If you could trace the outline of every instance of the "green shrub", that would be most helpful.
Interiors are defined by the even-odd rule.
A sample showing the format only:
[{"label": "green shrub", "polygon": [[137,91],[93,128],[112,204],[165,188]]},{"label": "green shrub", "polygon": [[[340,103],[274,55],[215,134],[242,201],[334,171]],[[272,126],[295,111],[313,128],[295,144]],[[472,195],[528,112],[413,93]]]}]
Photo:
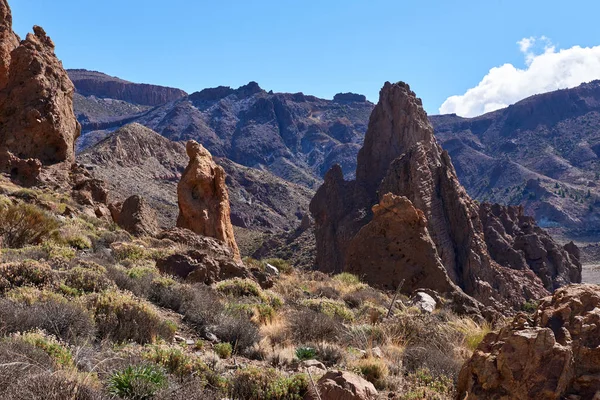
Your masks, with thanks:
[{"label": "green shrub", "polygon": [[247,368],[237,371],[232,380],[230,386],[230,396],[237,399],[254,400],[301,400],[305,396],[309,389],[309,380],[307,376],[303,374],[288,376],[283,375],[272,369]]},{"label": "green shrub", "polygon": [[193,373],[206,370],[206,365],[199,360],[194,358],[187,354],[179,347],[163,345],[151,345],[146,348],[143,355],[144,358],[157,364],[165,368],[168,372],[181,378],[193,375]]},{"label": "green shrub", "polygon": [[352,286],[361,284],[360,278],[357,276],[350,273],[345,272],[334,276],[333,279],[345,285]]},{"label": "green shrub", "polygon": [[220,358],[225,359],[231,357],[233,349],[230,343],[219,343],[214,345],[214,350],[215,352]]},{"label": "green shrub", "polygon": [[311,347],[298,347],[295,353],[297,358],[302,361],[305,360],[311,360],[316,358],[317,353],[315,349]]},{"label": "green shrub", "polygon": [[71,351],[64,345],[58,341],[55,337],[48,335],[41,331],[35,331],[31,332],[14,334],[12,337],[13,340],[19,340],[42,350],[52,358],[59,366],[67,368],[73,367],[73,357]]},{"label": "green shrub", "polygon": [[46,287],[51,287],[57,285],[58,281],[56,272],[54,271],[46,264],[34,261],[17,262],[0,265],[0,293],[5,292],[11,289],[23,286]]},{"label": "green shrub", "polygon": [[145,302],[134,297],[130,294],[114,291],[107,291],[102,293],[89,295],[87,299],[87,306],[94,314],[100,338],[109,339],[116,342],[133,341],[141,344],[152,343],[159,337],[169,340],[173,338],[175,330],[174,324],[162,320],[156,312]]},{"label": "green shrub", "polygon": [[344,302],[323,298],[320,299],[309,299],[302,302],[302,306],[303,305],[311,309],[325,314],[329,316],[339,318],[345,321],[350,322],[354,320],[354,314],[347,306]]},{"label": "green shrub", "polygon": [[265,302],[269,300],[257,283],[249,279],[234,278],[234,279],[225,280],[220,282],[216,285],[216,290],[228,296],[241,297],[255,297]]},{"label": "green shrub", "polygon": [[538,302],[534,300],[533,300],[523,303],[522,308],[522,309],[524,312],[532,314],[536,312],[538,307]]},{"label": "green shrub", "polygon": [[137,366],[129,366],[122,370],[114,373],[110,376],[108,383],[108,389],[111,394],[127,399],[143,400],[150,399],[162,388],[166,386],[167,382],[167,378],[160,368],[152,365],[139,365]]},{"label": "green shrub", "polygon": [[32,244],[38,244],[49,237],[52,232],[59,227],[59,223],[53,216],[34,205],[21,203],[15,204],[8,204],[4,203],[0,205],[0,235],[4,247],[17,248]]},{"label": "green shrub", "polygon": [[84,267],[76,267],[62,272],[64,279],[64,283],[69,287],[75,289],[80,292],[85,293],[99,292],[107,289],[112,286],[112,282],[106,275],[106,269],[96,264],[95,266],[91,265],[87,265]]}]

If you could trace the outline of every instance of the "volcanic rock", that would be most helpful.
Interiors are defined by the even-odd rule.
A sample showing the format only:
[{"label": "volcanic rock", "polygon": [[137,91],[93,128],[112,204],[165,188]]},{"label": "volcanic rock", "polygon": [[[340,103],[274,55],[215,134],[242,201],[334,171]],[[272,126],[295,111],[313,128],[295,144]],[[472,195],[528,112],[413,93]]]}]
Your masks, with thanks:
[{"label": "volcanic rock", "polygon": [[145,235],[150,236],[156,235],[159,231],[159,227],[156,219],[156,215],[154,211],[142,197],[135,195],[130,197],[122,204],[114,204],[110,207],[113,220],[122,228],[134,235],[139,236]]},{"label": "volcanic rock", "polygon": [[201,145],[194,141],[188,141],[186,148],[190,161],[178,185],[178,200],[180,213],[177,222],[178,227],[187,228],[198,234],[215,238],[223,241],[232,249],[235,259],[241,260],[239,250],[235,239],[230,217],[230,210],[229,197],[225,181],[225,171],[214,162],[210,153]]},{"label": "volcanic rock", "polygon": [[484,229],[485,239],[489,252],[493,259],[503,266],[513,269],[521,270],[532,269],[542,281],[547,290],[551,291],[571,283],[580,283],[582,268],[579,251],[576,245],[572,242],[562,247],[554,241],[548,233],[537,225],[534,218],[525,216],[523,206],[503,206],[496,204],[483,203],[480,207],[480,216]]},{"label": "volcanic rock", "polygon": [[[454,296],[461,290],[488,306],[501,309],[507,306],[518,309],[528,299],[545,297],[548,293],[541,282],[531,271],[510,270],[495,263],[487,251],[477,205],[469,197],[459,183],[449,157],[437,143],[421,102],[405,83],[391,84],[387,82],[381,91],[380,99],[371,116],[363,147],[359,152],[355,181],[345,182],[339,167],[334,167],[326,174],[324,184],[317,192],[310,207],[316,221],[317,267],[325,272],[339,272],[349,270],[361,276],[366,276],[368,282],[381,286],[395,285],[406,278],[404,291],[409,293],[418,288],[428,288]],[[388,193],[406,198],[395,201]],[[434,272],[439,276],[436,280],[427,275]],[[443,276],[440,266],[444,269],[448,279]]]},{"label": "volcanic rock", "polygon": [[329,371],[317,382],[317,389],[320,397],[308,395],[305,399],[310,400],[314,400],[318,398],[322,400],[372,400],[376,399],[378,394],[373,384],[355,374],[345,371]]},{"label": "volcanic rock", "polygon": [[[30,33],[11,54],[8,78],[4,87],[0,92],[0,148],[7,150],[22,159],[38,159],[45,165],[74,161],[74,144],[81,130],[73,111],[73,97],[74,87],[54,52],[54,44],[41,27],[35,26],[34,33]],[[12,43],[10,37],[7,42]],[[5,35],[7,28],[5,23]]]},{"label": "volcanic rock", "polygon": [[7,85],[8,81],[11,56],[11,52],[19,45],[20,38],[12,31],[12,15],[7,0],[0,0],[0,89],[3,89]]},{"label": "volcanic rock", "polygon": [[15,156],[10,152],[6,150],[2,151],[0,149],[0,171],[5,171],[9,173],[12,180],[24,186],[32,186],[36,184],[40,175],[42,165],[40,161],[36,159],[22,159]]},{"label": "volcanic rock", "polygon": [[600,392],[600,285],[577,285],[559,289],[550,297],[544,299],[532,319],[523,314],[517,315],[511,324],[498,332],[488,334],[459,374],[458,398],[471,400],[508,398],[517,400],[534,399],[558,399],[567,398],[588,399],[597,398]]}]

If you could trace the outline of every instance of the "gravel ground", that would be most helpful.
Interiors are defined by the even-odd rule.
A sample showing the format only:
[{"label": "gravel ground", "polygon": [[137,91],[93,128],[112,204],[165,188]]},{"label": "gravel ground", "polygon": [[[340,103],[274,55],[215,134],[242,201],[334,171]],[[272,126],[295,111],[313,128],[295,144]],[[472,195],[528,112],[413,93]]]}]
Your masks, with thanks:
[{"label": "gravel ground", "polygon": [[600,284],[600,264],[584,264],[582,274],[582,282],[587,283]]}]

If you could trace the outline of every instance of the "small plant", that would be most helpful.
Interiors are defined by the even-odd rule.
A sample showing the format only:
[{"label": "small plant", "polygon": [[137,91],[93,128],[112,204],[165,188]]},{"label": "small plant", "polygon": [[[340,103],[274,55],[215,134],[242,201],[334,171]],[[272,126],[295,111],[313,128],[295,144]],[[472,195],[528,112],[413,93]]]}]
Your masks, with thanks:
[{"label": "small plant", "polygon": [[254,281],[247,279],[233,278],[235,279],[225,280],[217,284],[216,290],[228,296],[241,297],[255,297],[266,302],[268,301],[268,299],[263,292],[259,285]]},{"label": "small plant", "polygon": [[87,265],[84,267],[76,267],[63,272],[65,285],[83,293],[99,292],[108,289],[113,283],[106,277],[106,269],[98,265],[94,267]]},{"label": "small plant", "polygon": [[309,347],[298,347],[295,353],[297,358],[302,361],[315,359],[317,355],[317,351],[313,348]]},{"label": "small plant", "polygon": [[206,370],[206,366],[199,360],[197,360],[186,354],[181,348],[177,347],[162,345],[153,345],[147,347],[144,353],[144,358],[157,364],[163,367],[170,373],[182,378],[189,376],[191,376],[194,372]]},{"label": "small plant", "polygon": [[37,244],[48,238],[50,235],[59,225],[58,221],[47,212],[34,205],[25,203],[11,204],[4,203],[0,205],[0,236],[2,240],[3,247],[18,248],[31,244]]},{"label": "small plant", "polygon": [[214,350],[217,355],[221,358],[224,359],[228,359],[232,354],[233,349],[230,343],[219,343],[214,345]]},{"label": "small plant", "polygon": [[237,371],[230,384],[230,397],[237,399],[256,400],[301,400],[305,396],[309,389],[309,380],[307,376],[302,374],[287,376],[281,374],[273,369],[268,369],[249,368]]},{"label": "small plant", "polygon": [[25,262],[10,263],[4,264],[0,266],[0,292],[4,292],[11,289],[23,286],[45,287],[49,287],[57,284],[57,274],[46,264],[33,261],[23,261]]},{"label": "small plant", "polygon": [[524,312],[532,314],[535,313],[538,307],[538,302],[534,301],[536,300],[533,300],[523,303],[522,308]]},{"label": "small plant", "polygon": [[334,280],[335,280],[345,285],[352,286],[361,284],[360,279],[358,276],[345,272],[334,276]]},{"label": "small plant", "polygon": [[73,366],[73,357],[70,350],[53,336],[50,336],[41,331],[27,332],[29,333],[20,334],[18,333],[12,336],[13,340],[20,340],[42,350],[52,358],[56,363],[58,365],[62,367],[69,368]]},{"label": "small plant", "polygon": [[150,399],[162,388],[166,386],[167,380],[162,370],[155,366],[149,365],[139,365],[137,366],[129,366],[122,370],[114,373],[110,376],[108,384],[108,389],[111,394],[127,399],[142,400]]},{"label": "small plant", "polygon": [[350,322],[354,320],[354,314],[347,306],[344,302],[324,298],[320,299],[310,299],[306,300],[301,304],[311,309],[325,314],[329,316],[339,318],[342,320]]},{"label": "small plant", "polygon": [[387,366],[383,360],[374,358],[365,358],[367,359],[362,359],[357,362],[357,367],[365,378],[365,379],[374,384],[377,388],[382,389],[385,385],[385,380],[389,374],[389,371]]},{"label": "small plant", "polygon": [[261,260],[265,263],[267,263],[273,266],[278,269],[280,273],[285,274],[291,274],[293,271],[293,267],[286,261],[282,259],[278,258],[269,258],[271,259]]}]

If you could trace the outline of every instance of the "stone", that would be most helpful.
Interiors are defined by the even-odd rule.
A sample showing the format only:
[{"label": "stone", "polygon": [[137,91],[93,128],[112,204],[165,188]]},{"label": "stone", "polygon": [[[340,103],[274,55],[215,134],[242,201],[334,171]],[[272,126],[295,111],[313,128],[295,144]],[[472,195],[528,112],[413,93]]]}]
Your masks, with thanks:
[{"label": "stone", "polygon": [[265,272],[269,275],[278,276],[279,274],[279,270],[275,267],[272,265],[268,263],[266,263],[265,268]]},{"label": "stone", "polygon": [[525,301],[545,297],[548,292],[538,277],[530,270],[515,270],[503,267],[494,261],[487,250],[477,204],[469,197],[459,182],[449,156],[438,144],[421,102],[405,83],[392,84],[387,82],[380,93],[380,99],[371,116],[363,146],[358,155],[355,181],[345,181],[340,166],[332,166],[309,206],[314,217],[317,248],[316,267],[325,272],[349,271],[364,277],[369,284],[394,290],[400,282],[405,281],[402,291],[408,294],[419,288],[434,290],[445,296],[464,299],[463,293],[496,310],[519,309]]},{"label": "stone", "polygon": [[[321,400],[376,400],[378,393],[373,384],[355,374],[345,371],[328,371],[317,383],[317,388]],[[310,400],[314,400],[318,397],[309,394],[305,399]]]},{"label": "stone", "polygon": [[517,315],[510,324],[496,333],[489,333],[460,372],[458,384],[458,398],[476,399],[507,398],[519,400],[532,399],[558,399],[576,396],[590,400],[600,392],[600,285],[574,285],[558,289],[553,295],[542,300],[537,311],[532,318],[523,314]]},{"label": "stone", "polygon": [[[74,114],[73,107],[74,87],[62,65],[54,53],[54,44],[41,27],[34,26],[33,31],[11,52],[8,77],[3,85],[6,61],[0,62],[0,125],[2,127],[0,137],[0,149],[11,152],[15,156],[22,159],[38,159],[44,166],[64,162],[71,163],[75,160],[74,144],[80,134],[81,128]],[[7,6],[3,0],[0,9],[0,14],[5,14],[5,18],[2,36],[10,35],[6,21]],[[12,39],[8,37],[8,45],[4,40],[0,50],[0,59],[5,51],[13,46]]]},{"label": "stone", "polygon": [[11,180],[24,186],[32,186],[38,183],[42,166],[41,162],[39,160],[30,158],[28,159],[22,159],[15,156],[9,150],[0,151],[0,171],[4,171],[10,174]]},{"label": "stone", "polygon": [[12,14],[9,6],[7,0],[0,0],[0,90],[4,88],[7,85],[8,81],[10,65],[12,51],[18,47],[20,40],[18,36],[12,31]]},{"label": "stone", "polygon": [[154,236],[160,231],[157,221],[155,212],[142,197],[135,195],[125,200],[122,205],[118,204],[112,205],[111,212],[113,219],[120,227],[132,234],[138,236]]},{"label": "stone", "polygon": [[437,305],[436,301],[433,297],[428,294],[424,292],[416,292],[411,301],[412,305],[416,307],[423,312],[431,313],[435,310]]},{"label": "stone", "polygon": [[317,360],[304,360],[299,363],[298,367],[298,371],[308,371],[313,375],[319,374],[327,370],[326,366],[321,362]]},{"label": "stone", "polygon": [[[179,253],[172,254],[156,261],[156,265],[161,273],[178,277],[190,283],[203,283],[209,285],[226,279],[239,278],[252,278],[251,274],[243,265],[232,258],[223,257],[218,255],[221,250],[211,251],[203,251],[194,249]],[[225,246],[221,242],[220,246]]]},{"label": "stone", "polygon": [[222,167],[218,166],[214,161],[211,154],[201,145],[194,141],[188,141],[186,149],[190,161],[182,176],[177,188],[179,209],[179,216],[177,222],[178,227],[189,229],[198,234],[215,238],[224,242],[232,249],[235,259],[242,261],[235,239],[230,217],[230,208],[229,197],[225,181],[225,173]]}]

